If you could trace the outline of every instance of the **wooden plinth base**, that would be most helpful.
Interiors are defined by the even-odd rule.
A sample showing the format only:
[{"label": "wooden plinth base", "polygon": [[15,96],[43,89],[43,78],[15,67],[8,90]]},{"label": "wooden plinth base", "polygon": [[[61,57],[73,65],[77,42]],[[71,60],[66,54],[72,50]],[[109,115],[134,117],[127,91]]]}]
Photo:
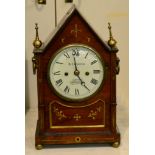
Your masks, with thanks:
[{"label": "wooden plinth base", "polygon": [[35,145],[37,150],[41,150],[44,146],[49,145],[60,145],[75,144],[73,145],[82,144],[109,144],[116,148],[119,147],[120,143],[120,134],[118,130],[116,131],[118,132],[114,133],[108,131],[104,132],[106,131],[100,132],[102,131],[90,132],[68,132],[54,133],[50,132],[40,133],[38,125],[37,124],[35,139]]}]

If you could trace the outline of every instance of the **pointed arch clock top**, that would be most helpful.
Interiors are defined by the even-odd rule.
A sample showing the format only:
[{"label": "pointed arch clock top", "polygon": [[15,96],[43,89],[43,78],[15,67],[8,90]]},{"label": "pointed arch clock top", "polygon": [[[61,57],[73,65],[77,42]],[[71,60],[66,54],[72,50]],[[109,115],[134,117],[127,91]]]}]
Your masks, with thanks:
[{"label": "pointed arch clock top", "polygon": [[[52,41],[61,30],[64,29],[65,25],[67,28],[68,24],[68,21],[72,20],[73,17],[77,15],[82,22],[86,23],[87,29],[88,29],[94,33],[93,35],[98,38],[103,45],[107,51],[112,52],[117,52],[118,50],[119,49],[115,46],[109,46],[111,45],[107,42],[102,40],[100,37],[91,26],[85,19],[80,12],[76,7],[74,4],[72,6],[66,14],[58,24],[54,30],[50,33],[48,38],[44,41],[40,48],[36,48],[34,49],[34,53],[41,53],[45,51],[45,50]],[[80,31],[79,25],[75,23],[74,27],[70,30],[70,35],[75,35],[76,39],[78,37],[78,33],[83,33],[81,29]],[[65,39],[63,38],[62,37],[61,42],[64,42]],[[90,41],[90,37],[87,37],[88,42]]]}]

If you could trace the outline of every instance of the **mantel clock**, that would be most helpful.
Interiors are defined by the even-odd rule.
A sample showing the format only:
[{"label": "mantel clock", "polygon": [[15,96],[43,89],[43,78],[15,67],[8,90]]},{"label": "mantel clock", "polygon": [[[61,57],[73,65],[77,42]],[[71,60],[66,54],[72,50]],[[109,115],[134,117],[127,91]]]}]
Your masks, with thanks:
[{"label": "mantel clock", "polygon": [[37,149],[40,149],[47,144],[75,144],[108,143],[115,147],[118,147],[120,143],[120,135],[116,125],[116,76],[119,72],[119,60],[116,54],[118,50],[116,46],[116,42],[112,35],[110,22],[108,27],[109,29],[110,37],[108,41],[104,42],[95,32],[82,16],[74,5],[67,13],[48,39],[44,43],[39,39],[37,23],[36,26],[36,37],[33,43],[34,47],[34,55],[32,59],[33,65],[33,72],[37,74],[38,102],[38,118],[35,137],[35,144]]}]

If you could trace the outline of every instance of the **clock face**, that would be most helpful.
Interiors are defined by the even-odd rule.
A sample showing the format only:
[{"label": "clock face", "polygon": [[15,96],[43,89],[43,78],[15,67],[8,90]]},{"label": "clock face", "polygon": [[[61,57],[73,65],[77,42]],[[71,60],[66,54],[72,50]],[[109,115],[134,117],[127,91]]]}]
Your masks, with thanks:
[{"label": "clock face", "polygon": [[59,50],[54,57],[50,60],[48,68],[48,76],[50,83],[58,95],[64,99],[69,100],[76,101],[80,101],[88,98],[97,92],[102,84],[104,76],[104,67],[103,62],[97,54],[95,50],[87,46],[83,45],[76,45],[72,44],[74,45],[67,46]]}]

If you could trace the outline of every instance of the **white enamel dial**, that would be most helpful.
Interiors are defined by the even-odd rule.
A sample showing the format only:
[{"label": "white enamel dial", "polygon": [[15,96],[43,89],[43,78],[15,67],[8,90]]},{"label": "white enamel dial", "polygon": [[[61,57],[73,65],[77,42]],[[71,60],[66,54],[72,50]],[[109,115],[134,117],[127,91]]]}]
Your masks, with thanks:
[{"label": "white enamel dial", "polygon": [[89,97],[95,93],[97,92],[101,85],[104,77],[104,68],[103,63],[99,57],[93,49],[89,47],[82,45],[71,45],[65,47],[61,49],[56,53],[55,57],[51,59],[49,63],[48,74],[49,80],[52,86],[58,95],[64,99],[69,100],[83,100]]}]

